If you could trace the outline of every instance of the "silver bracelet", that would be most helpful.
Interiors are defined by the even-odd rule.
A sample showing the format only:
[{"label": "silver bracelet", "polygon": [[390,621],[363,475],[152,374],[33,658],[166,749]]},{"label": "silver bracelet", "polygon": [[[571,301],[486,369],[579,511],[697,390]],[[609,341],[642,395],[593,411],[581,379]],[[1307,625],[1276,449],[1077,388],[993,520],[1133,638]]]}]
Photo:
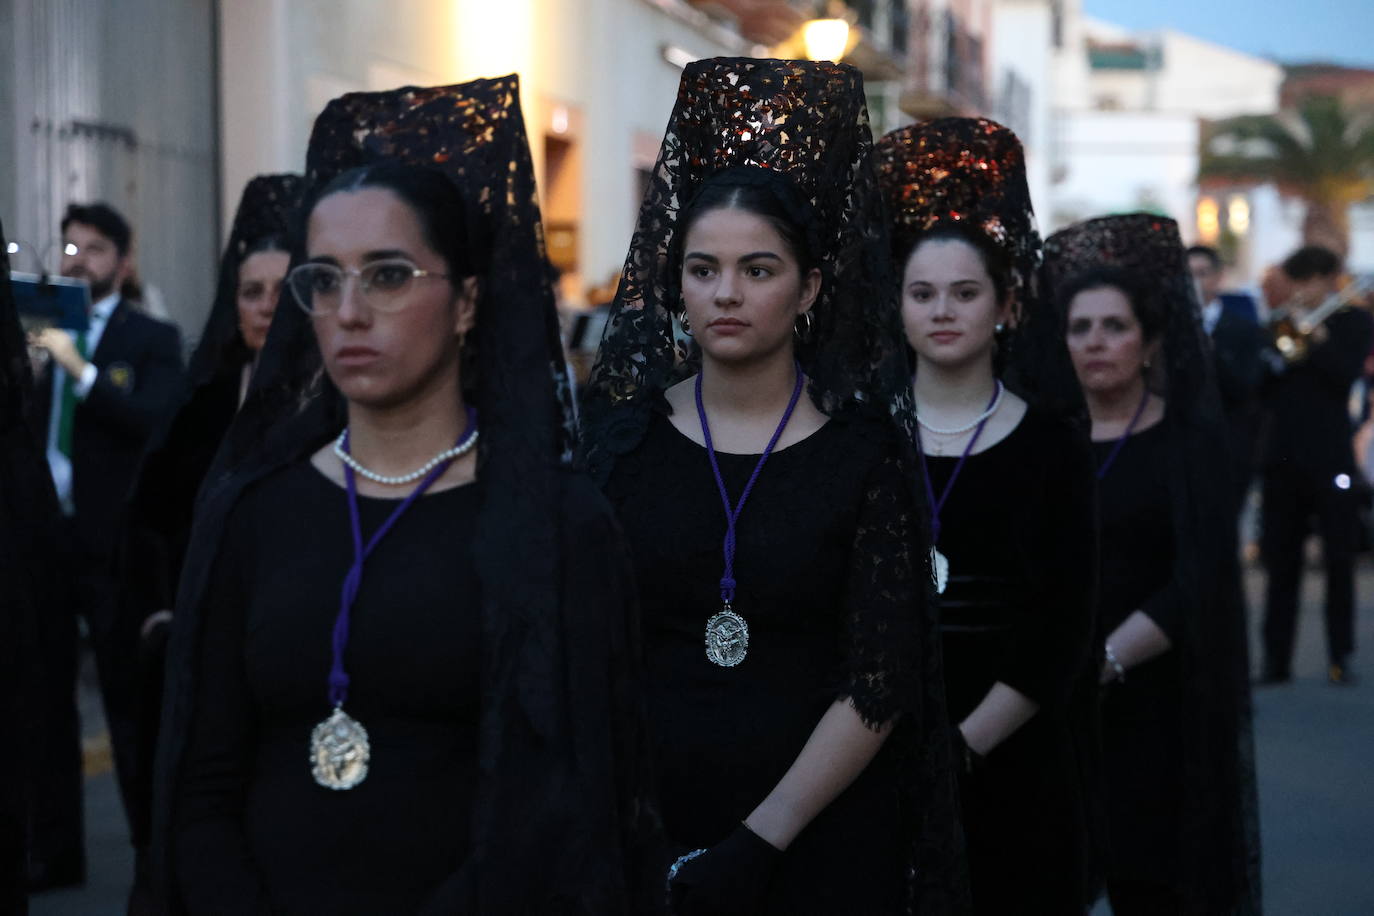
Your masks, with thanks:
[{"label": "silver bracelet", "polygon": [[1116,682],[1124,682],[1125,678],[1126,670],[1115,654],[1110,644],[1104,644],[1104,649],[1105,659],[1108,665],[1113,670]]}]

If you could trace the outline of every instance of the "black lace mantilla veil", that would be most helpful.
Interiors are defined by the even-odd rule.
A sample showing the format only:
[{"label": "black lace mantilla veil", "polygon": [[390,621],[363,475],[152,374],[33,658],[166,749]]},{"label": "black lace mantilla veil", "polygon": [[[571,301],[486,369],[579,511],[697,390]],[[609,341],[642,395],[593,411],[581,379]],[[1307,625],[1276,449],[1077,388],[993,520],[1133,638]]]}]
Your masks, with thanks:
[{"label": "black lace mantilla veil", "polygon": [[634,449],[645,431],[652,402],[672,384],[695,373],[700,357],[694,342],[686,352],[673,342],[674,313],[680,311],[680,279],[671,262],[678,216],[708,178],[727,169],[767,170],[790,178],[810,207],[811,242],[821,254],[822,290],[814,308],[815,331],[797,347],[813,400],[826,414],[853,409],[887,409],[908,425],[910,413],[899,321],[887,263],[886,234],[871,158],[871,137],[860,72],[843,64],[720,58],[688,64],[641,210],[583,404],[583,459],[596,480],[605,482],[617,456]]},{"label": "black lace mantilla veil", "polygon": [[274,237],[287,241],[294,227],[295,215],[305,192],[305,179],[296,173],[257,175],[245,186],[221,262],[215,299],[201,336],[190,360],[187,376],[188,391],[193,391],[206,383],[226,364],[232,362],[242,365],[249,357],[238,326],[236,299],[238,272],[252,247],[263,239]]},{"label": "black lace mantilla veil", "polygon": [[[597,481],[606,483],[618,458],[638,446],[666,389],[697,371],[701,355],[694,341],[682,349],[674,341],[674,314],[681,310],[675,235],[681,211],[711,176],[731,169],[734,182],[754,180],[787,185],[780,198],[797,197],[810,247],[820,256],[823,287],[814,308],[815,330],[797,343],[797,356],[808,378],[808,393],[822,412],[886,417],[900,426],[903,442],[910,442],[914,424],[901,323],[890,267],[887,229],[871,160],[872,144],[861,74],[852,67],[826,62],[717,58],[687,65],[644,200],[600,348],[583,397],[581,460]],[[907,771],[922,793],[913,804],[923,822],[915,854],[914,906],[919,913],[951,913],[966,891],[934,607],[929,595],[923,595],[921,677],[901,741],[914,759]],[[912,475],[914,499],[924,512],[924,498]],[[919,558],[928,575],[925,550]]]},{"label": "black lace mantilla veil", "polygon": [[0,754],[0,884],[0,910],[22,910],[26,896],[28,859],[23,850],[33,838],[30,814],[43,739],[44,691],[61,689],[56,685],[44,685],[40,626],[66,613],[56,561],[58,508],[46,461],[27,419],[32,395],[31,369],[24,335],[19,322],[9,282],[10,271],[2,227],[0,227],[0,597],[0,714],[13,730],[11,747],[20,752]]},{"label": "black lace mantilla veil", "polygon": [[1065,345],[1059,314],[1046,304],[1039,278],[1042,245],[1031,203],[1022,144],[1011,130],[986,118],[949,117],[917,123],[889,132],[875,143],[877,171],[892,223],[892,239],[898,283],[905,264],[900,262],[921,235],[945,225],[965,223],[983,234],[1008,256],[1013,277],[1015,302],[1011,324],[998,338],[999,358],[1005,385],[1029,402],[1057,414],[1082,418],[1085,411]]},{"label": "black lace mantilla veil", "polygon": [[[518,79],[514,75],[451,86],[348,94],[331,102],[316,121],[308,152],[306,181],[314,194],[351,167],[380,160],[433,167],[451,177],[467,202],[478,265],[485,262],[476,326],[465,349],[464,386],[479,414],[478,475],[482,485],[481,539],[471,548],[481,584],[483,651],[478,790],[471,824],[473,854],[444,888],[453,890],[451,911],[586,913],[653,912],[662,893],[642,737],[642,702],[636,688],[637,650],[624,562],[616,546],[610,509],[563,466],[571,448],[571,413],[530,157],[520,106]],[[194,709],[194,655],[201,604],[225,520],[244,489],[273,470],[305,458],[339,432],[344,422],[344,401],[325,374],[308,316],[285,303],[277,311],[246,401],[235,420],[198,501],[196,522],[178,594],[159,754],[156,835],[161,886],[170,888],[170,801]],[[304,232],[301,226],[292,261],[301,261]]]},{"label": "black lace mantilla veil", "polygon": [[1170,441],[1168,477],[1175,541],[1175,574],[1190,608],[1177,646],[1183,670],[1184,786],[1179,853],[1188,912],[1250,916],[1261,912],[1258,820],[1244,608],[1237,554],[1235,517],[1226,482],[1231,471],[1225,425],[1199,309],[1176,222],[1144,212],[1089,220],[1056,233],[1047,240],[1044,273],[1047,289],[1059,290],[1085,272],[1106,266],[1129,274],[1143,294],[1154,297],[1166,319],[1162,351],[1147,380],[1151,390],[1165,398]]}]

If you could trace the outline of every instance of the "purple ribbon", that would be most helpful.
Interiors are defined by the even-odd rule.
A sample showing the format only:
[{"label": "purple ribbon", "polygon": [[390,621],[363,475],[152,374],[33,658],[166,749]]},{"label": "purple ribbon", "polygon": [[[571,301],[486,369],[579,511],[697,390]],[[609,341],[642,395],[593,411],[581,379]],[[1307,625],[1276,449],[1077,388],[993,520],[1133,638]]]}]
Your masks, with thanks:
[{"label": "purple ribbon", "polygon": [[1148,402],[1150,392],[1147,385],[1140,402],[1124,433],[1117,441],[1111,452],[1096,472],[1096,478],[1099,482],[1103,480],[1113,465],[1128,439],[1134,431],[1137,424],[1142,416]]},{"label": "purple ribbon", "polygon": [[712,469],[725,510],[727,526],[724,542],[724,569],[720,584],[722,601],[728,605],[733,603],[736,587],[733,570],[736,547],[736,525],[744,505],[758,478],[765,463],[774,449],[790,419],[799,400],[803,386],[803,375],[800,365],[795,364],[796,379],[789,403],[777,427],[755,467],[736,505],[732,508],[716,455],[702,398],[702,375],[698,373],[695,383],[695,397],[701,429]]},{"label": "purple ribbon", "polygon": [[[334,625],[332,637],[333,658],[329,679],[329,701],[333,707],[341,707],[347,700],[350,678],[344,666],[344,655],[349,641],[351,610],[361,585],[364,562],[407,509],[446,471],[454,459],[450,458],[442,462],[430,471],[378,529],[364,547],[359,514],[355,474],[351,466],[345,465],[344,469],[354,550],[354,561],[343,582],[340,609]],[[467,427],[458,440],[457,448],[477,433],[477,416],[474,408],[467,407]],[[341,447],[347,452],[349,445],[349,437],[346,431]]]},{"label": "purple ribbon", "polygon": [[[932,509],[931,523],[932,547],[938,546],[941,529],[941,513],[968,458],[991,416],[983,419],[977,426],[973,435],[965,447],[938,500],[936,498],[926,456],[922,447],[919,426],[916,432],[916,443],[928,502]],[[997,400],[1002,390],[1002,383],[995,379],[994,392],[985,410],[990,410]]]}]

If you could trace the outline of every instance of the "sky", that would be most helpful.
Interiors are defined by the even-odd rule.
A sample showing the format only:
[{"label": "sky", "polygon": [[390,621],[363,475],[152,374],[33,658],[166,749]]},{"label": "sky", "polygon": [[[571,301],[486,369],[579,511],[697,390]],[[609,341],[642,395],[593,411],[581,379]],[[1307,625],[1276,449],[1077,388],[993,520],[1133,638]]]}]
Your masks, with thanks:
[{"label": "sky", "polygon": [[1374,0],[1166,0],[1081,0],[1086,15],[1134,30],[1171,28],[1245,52],[1274,59],[1284,63],[1326,61],[1374,69]]}]

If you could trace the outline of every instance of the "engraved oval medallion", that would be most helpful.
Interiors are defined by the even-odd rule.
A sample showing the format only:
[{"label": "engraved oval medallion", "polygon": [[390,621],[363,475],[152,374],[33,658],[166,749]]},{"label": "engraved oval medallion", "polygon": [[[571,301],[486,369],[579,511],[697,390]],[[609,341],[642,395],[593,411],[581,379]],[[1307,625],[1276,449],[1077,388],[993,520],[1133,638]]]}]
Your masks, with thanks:
[{"label": "engraved oval medallion", "polygon": [[749,643],[749,633],[747,624],[743,618],[727,606],[707,621],[705,635],[706,656],[712,663],[724,667],[732,667],[741,663],[746,657]]},{"label": "engraved oval medallion", "polygon": [[336,707],[331,715],[313,729],[311,739],[311,752],[312,774],[318,785],[335,790],[348,790],[360,784],[367,776],[370,758],[370,746],[367,731],[360,723],[344,713],[341,707]]}]

